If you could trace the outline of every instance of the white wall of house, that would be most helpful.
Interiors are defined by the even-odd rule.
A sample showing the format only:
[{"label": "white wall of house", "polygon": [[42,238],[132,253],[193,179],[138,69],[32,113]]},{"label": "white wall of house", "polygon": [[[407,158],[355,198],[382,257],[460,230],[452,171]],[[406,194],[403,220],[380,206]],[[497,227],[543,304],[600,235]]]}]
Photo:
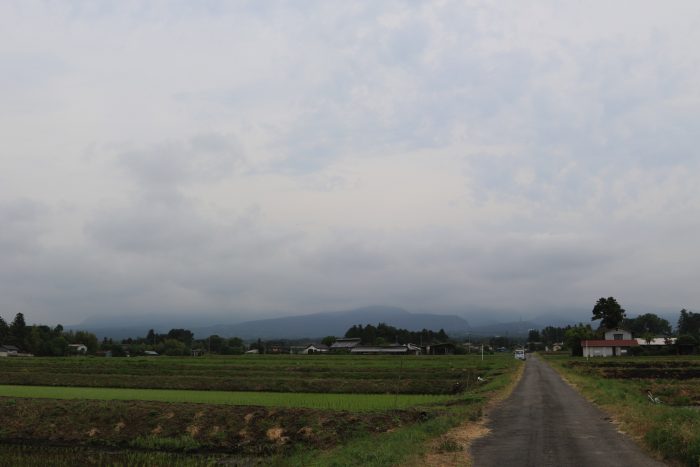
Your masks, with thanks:
[{"label": "white wall of house", "polygon": [[583,347],[583,357],[606,357],[613,356],[613,347]]},{"label": "white wall of house", "polygon": [[[609,346],[611,347],[583,347],[583,357],[606,357],[627,355],[628,353],[627,348]],[[615,352],[612,351],[615,350]]]},{"label": "white wall of house", "polygon": [[605,332],[605,340],[613,340],[620,339],[627,340],[632,339],[632,335],[629,331],[620,329],[615,329],[613,330],[609,330]]}]

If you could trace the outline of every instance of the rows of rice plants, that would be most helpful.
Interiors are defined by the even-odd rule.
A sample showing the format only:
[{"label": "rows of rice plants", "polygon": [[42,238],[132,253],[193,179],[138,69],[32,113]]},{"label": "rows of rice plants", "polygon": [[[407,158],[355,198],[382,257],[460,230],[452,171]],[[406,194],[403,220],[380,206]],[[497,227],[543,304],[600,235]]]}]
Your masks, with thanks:
[{"label": "rows of rice plants", "polygon": [[474,357],[428,357],[294,356],[281,355],[277,356],[246,356],[223,358],[121,358],[3,359],[0,363],[0,378],[5,384],[28,385],[75,386],[169,389],[209,389],[233,391],[252,391],[366,393],[449,394],[460,392],[474,384],[477,376],[500,371],[490,363]]},{"label": "rows of rice plants", "polygon": [[422,405],[433,405],[451,400],[454,396],[413,394],[352,394],[318,393],[242,392],[175,390],[68,387],[0,385],[0,397],[66,399],[97,400],[130,400],[195,403],[274,407],[299,407],[332,410],[344,410],[356,412],[378,410],[400,409]]}]

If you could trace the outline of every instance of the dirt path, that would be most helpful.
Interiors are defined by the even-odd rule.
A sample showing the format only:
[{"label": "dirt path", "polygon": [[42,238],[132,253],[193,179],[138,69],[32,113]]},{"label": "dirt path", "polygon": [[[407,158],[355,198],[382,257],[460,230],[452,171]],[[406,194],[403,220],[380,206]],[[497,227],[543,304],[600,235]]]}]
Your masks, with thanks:
[{"label": "dirt path", "polygon": [[643,453],[628,437],[617,431],[615,426],[606,415],[564,382],[556,372],[536,357],[531,357],[526,364],[524,375],[512,394],[502,405],[491,412],[487,426],[491,433],[475,441],[471,448],[474,467],[504,466],[631,466],[640,467],[664,465]]}]

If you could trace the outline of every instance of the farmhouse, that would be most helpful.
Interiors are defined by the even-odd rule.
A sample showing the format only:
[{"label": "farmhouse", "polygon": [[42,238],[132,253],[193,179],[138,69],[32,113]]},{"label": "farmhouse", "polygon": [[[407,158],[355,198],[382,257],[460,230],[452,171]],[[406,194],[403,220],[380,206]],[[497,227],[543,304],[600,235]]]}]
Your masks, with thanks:
[{"label": "farmhouse", "polygon": [[4,345],[0,346],[0,357],[17,356],[20,352],[20,350],[16,347],[12,345]]},{"label": "farmhouse", "polygon": [[639,345],[636,339],[632,339],[631,332],[620,329],[606,330],[604,340],[584,340],[580,342],[583,349],[583,357],[602,357],[627,355],[629,347],[634,347]]},{"label": "farmhouse", "polygon": [[307,354],[326,353],[329,351],[329,347],[323,344],[310,344],[304,348],[301,353],[303,354]]},{"label": "farmhouse", "polygon": [[340,351],[349,350],[361,344],[361,338],[338,338],[330,347],[329,351]]},{"label": "farmhouse", "polygon": [[404,345],[380,346],[355,346],[350,351],[351,354],[373,355],[420,355],[421,351],[420,347],[412,344],[408,344]]}]

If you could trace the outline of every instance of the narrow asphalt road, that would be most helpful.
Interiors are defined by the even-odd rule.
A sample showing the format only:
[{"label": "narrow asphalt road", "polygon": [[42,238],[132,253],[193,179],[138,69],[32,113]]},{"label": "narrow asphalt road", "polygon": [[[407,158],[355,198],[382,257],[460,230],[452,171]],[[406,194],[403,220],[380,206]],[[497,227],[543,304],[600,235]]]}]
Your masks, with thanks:
[{"label": "narrow asphalt road", "polygon": [[626,436],[618,432],[607,416],[563,381],[553,369],[536,357],[530,357],[527,361],[523,376],[510,397],[490,413],[488,425],[492,433],[472,444],[471,451],[474,467],[549,466],[629,466],[640,467],[665,465],[647,456]]}]

